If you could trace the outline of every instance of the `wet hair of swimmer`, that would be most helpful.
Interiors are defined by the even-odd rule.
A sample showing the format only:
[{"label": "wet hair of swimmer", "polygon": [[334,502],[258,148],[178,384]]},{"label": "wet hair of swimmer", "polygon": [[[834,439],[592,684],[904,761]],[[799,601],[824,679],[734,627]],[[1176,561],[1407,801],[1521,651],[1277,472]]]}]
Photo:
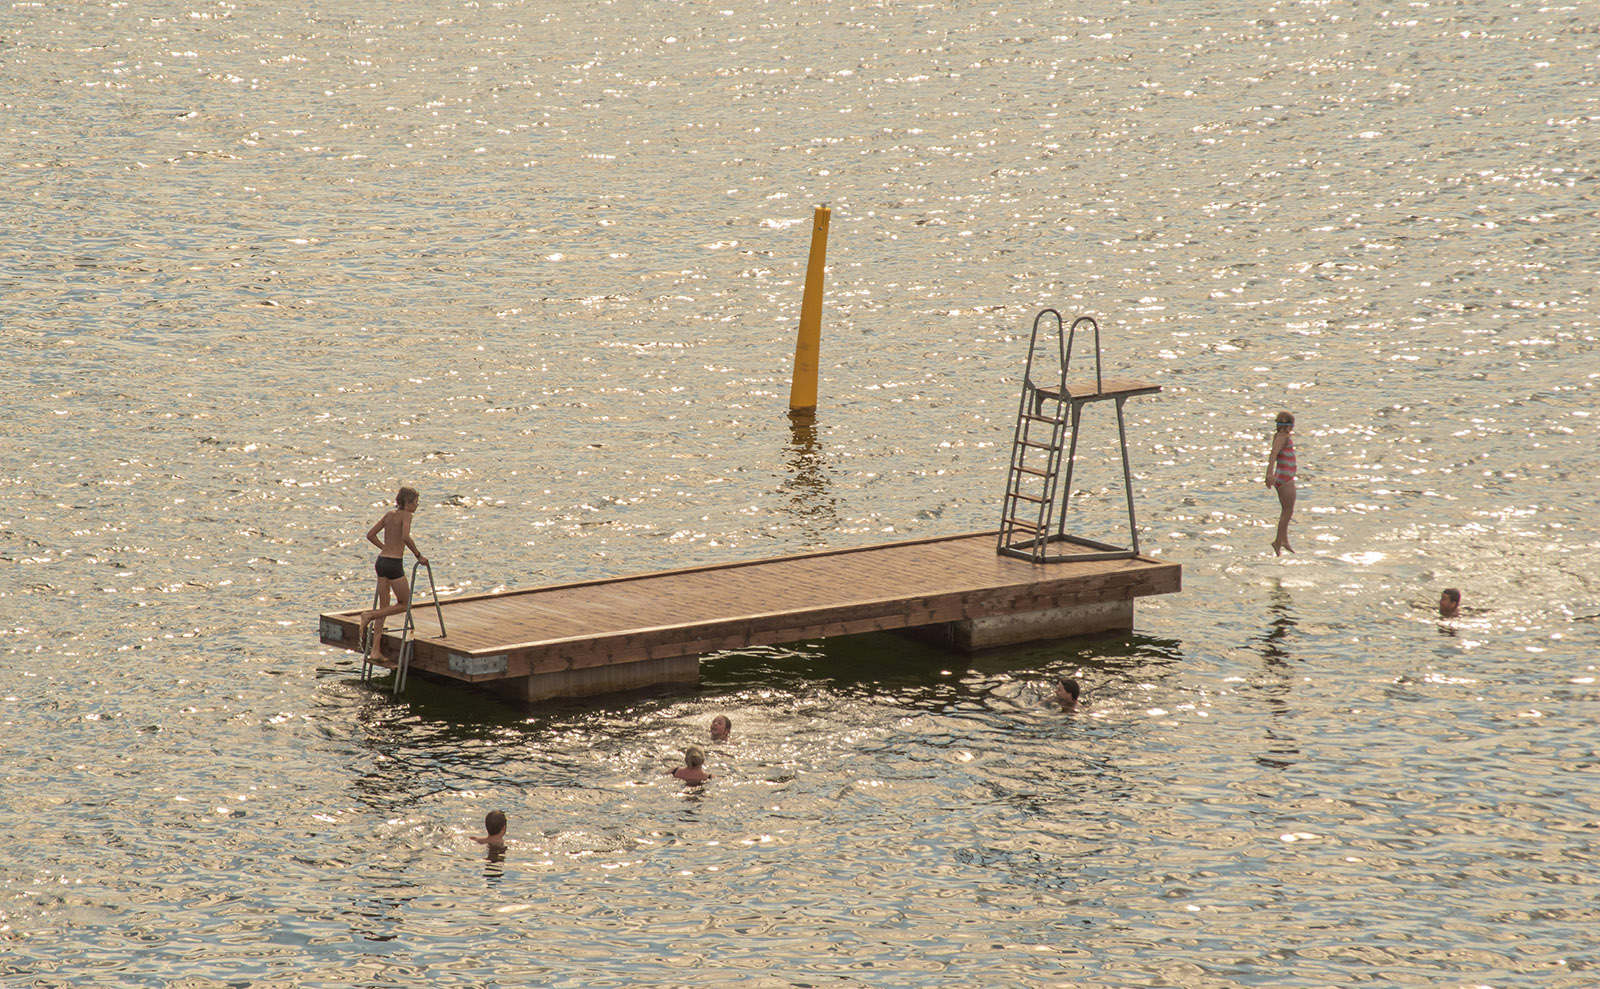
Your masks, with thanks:
[{"label": "wet hair of swimmer", "polygon": [[507,817],[503,811],[495,810],[486,814],[485,823],[486,831],[490,836],[504,832],[507,826]]},{"label": "wet hair of swimmer", "polygon": [[1058,687],[1067,694],[1075,701],[1079,700],[1080,696],[1080,683],[1074,678],[1069,678],[1058,679]]}]

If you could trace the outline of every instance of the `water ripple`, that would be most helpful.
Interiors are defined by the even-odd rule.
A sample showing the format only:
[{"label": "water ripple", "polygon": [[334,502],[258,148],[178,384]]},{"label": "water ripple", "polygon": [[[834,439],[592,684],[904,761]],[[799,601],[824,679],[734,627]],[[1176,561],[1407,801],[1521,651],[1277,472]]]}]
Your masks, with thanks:
[{"label": "water ripple", "polygon": [[[1246,16],[1224,3],[1072,12],[1029,1],[988,12],[869,3],[847,10],[802,1],[689,10],[680,4],[208,7],[168,14],[113,4],[12,7],[5,36],[7,174],[0,491],[0,720],[10,784],[0,816],[0,976],[38,986],[920,985],[1277,985],[1287,969],[1306,985],[1592,985],[1594,746],[1595,371],[1593,29],[1580,6],[1292,4]],[[529,710],[418,680],[402,703],[360,685],[351,656],[315,644],[315,615],[371,594],[365,529],[405,482],[425,492],[416,533],[452,594],[992,527],[1030,317],[1043,304],[1100,316],[1109,364],[1163,385],[1126,409],[1144,543],[1184,565],[1185,594],[1140,601],[1139,633],[957,659],[891,636],[735,651],[707,659],[700,689]],[[782,415],[810,211],[834,208],[819,417],[806,431]],[[1277,408],[1295,409],[1302,468],[1296,556],[1274,559],[1260,465]],[[1078,480],[1084,531],[1119,527],[1110,424],[1088,422]],[[690,791],[663,775],[718,712],[734,718],[733,740],[708,746],[712,783]],[[510,813],[512,846],[499,855],[468,841],[495,807]],[[1089,707],[1068,719],[1048,707],[1049,681],[1084,680]],[[1467,591],[1461,619],[1436,618],[1441,587]]]}]

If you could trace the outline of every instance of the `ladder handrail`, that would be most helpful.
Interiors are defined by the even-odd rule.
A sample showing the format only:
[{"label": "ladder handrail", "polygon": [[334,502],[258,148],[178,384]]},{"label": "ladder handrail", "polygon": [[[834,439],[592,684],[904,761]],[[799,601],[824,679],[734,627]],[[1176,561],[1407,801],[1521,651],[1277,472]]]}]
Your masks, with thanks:
[{"label": "ladder handrail", "polygon": [[[393,693],[397,695],[404,691],[413,646],[415,627],[414,609],[416,604],[418,570],[425,567],[429,576],[430,592],[440,630],[439,638],[447,638],[447,632],[442,614],[442,607],[430,563],[417,560],[412,568],[405,618],[401,631],[402,642],[400,655],[398,659]],[[363,626],[359,644],[363,654],[362,682],[369,681],[374,664],[371,659],[373,644],[368,636],[378,636],[377,626],[374,620],[370,632]],[[375,587],[372,610],[379,610],[379,592]]]},{"label": "ladder handrail", "polygon": [[1060,313],[1053,308],[1046,308],[1037,314],[1033,323],[1024,375],[1024,402],[1029,389],[1036,390],[1038,386],[1033,383],[1032,371],[1038,338],[1040,323],[1047,314],[1055,317],[1057,332],[1058,367],[1060,371],[1060,382],[1064,384],[1066,372],[1066,364],[1070,357],[1070,349],[1065,346],[1063,330],[1064,321]]},{"label": "ladder handrail", "polygon": [[1066,395],[1066,379],[1067,369],[1070,363],[1075,335],[1079,324],[1087,322],[1093,328],[1095,345],[1095,367],[1096,393],[1103,391],[1100,338],[1098,323],[1092,316],[1080,316],[1073,321],[1068,332],[1068,336],[1062,368],[1062,392]]},{"label": "ladder handrail", "polygon": [[1094,333],[1095,380],[1097,393],[1103,390],[1103,372],[1101,344],[1098,321],[1090,316],[1078,316],[1068,327],[1059,311],[1053,308],[1045,308],[1037,314],[1033,323],[1024,375],[1025,390],[1039,387],[1033,380],[1032,371],[1037,348],[1040,323],[1048,314],[1056,319],[1058,366],[1060,370],[1058,384],[1063,395],[1067,394],[1066,383],[1075,345],[1075,336],[1080,325],[1087,323]]},{"label": "ladder handrail", "polygon": [[[1056,320],[1057,362],[1056,383],[1058,394],[1065,395],[1066,363],[1069,355],[1064,320],[1058,309],[1047,308],[1037,313],[1032,326],[1017,414],[997,548],[1004,550],[1018,526],[1031,529],[1036,539],[1047,537],[1059,472],[1060,436],[1066,416],[1066,409],[1061,407],[1052,419],[1049,444],[1039,444],[1031,439],[1033,423],[1044,418],[1046,395],[1035,381],[1033,372],[1039,345],[1040,328],[1048,315]],[[1042,487],[1038,497],[1027,497],[1038,504],[1034,522],[1030,524],[1017,517],[1017,511],[1021,500],[1020,479],[1029,446],[1044,446],[1046,450]]]},{"label": "ladder handrail", "polygon": [[447,633],[442,615],[442,608],[437,595],[437,591],[430,563],[417,560],[413,566],[410,587],[412,593],[408,602],[407,615],[407,627],[415,628],[411,610],[415,603],[416,595],[416,578],[419,567],[427,569],[430,583],[430,595],[436,610],[436,618],[440,627],[440,638],[447,638]]},{"label": "ladder handrail", "polygon": [[442,615],[442,607],[439,601],[431,564],[418,560],[413,564],[405,621],[402,631],[402,641],[401,652],[397,662],[395,684],[392,692],[396,695],[404,692],[410,660],[414,650],[415,630],[415,621],[413,611],[416,600],[416,579],[419,568],[427,568],[430,584],[430,592],[436,611],[436,615],[440,628],[440,638],[446,638],[447,634]]}]

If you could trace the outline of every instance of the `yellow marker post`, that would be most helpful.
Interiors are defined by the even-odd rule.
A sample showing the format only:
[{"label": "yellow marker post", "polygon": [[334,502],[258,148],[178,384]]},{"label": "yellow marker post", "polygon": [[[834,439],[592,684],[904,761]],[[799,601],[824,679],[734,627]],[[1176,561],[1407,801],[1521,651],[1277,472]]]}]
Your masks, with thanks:
[{"label": "yellow marker post", "polygon": [[813,233],[804,288],[789,402],[791,412],[814,410],[817,404],[820,333],[826,248],[831,212],[825,204],[815,209]]}]

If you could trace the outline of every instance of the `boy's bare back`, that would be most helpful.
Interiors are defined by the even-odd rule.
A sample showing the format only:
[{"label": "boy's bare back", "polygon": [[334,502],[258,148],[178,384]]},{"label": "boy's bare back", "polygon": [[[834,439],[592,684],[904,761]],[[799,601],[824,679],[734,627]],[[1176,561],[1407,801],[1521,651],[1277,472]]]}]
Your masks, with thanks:
[{"label": "boy's bare back", "polygon": [[413,516],[411,512],[396,508],[387,512],[380,522],[383,537],[380,548],[380,555],[399,558],[403,557],[405,549],[410,542],[409,531]]}]

